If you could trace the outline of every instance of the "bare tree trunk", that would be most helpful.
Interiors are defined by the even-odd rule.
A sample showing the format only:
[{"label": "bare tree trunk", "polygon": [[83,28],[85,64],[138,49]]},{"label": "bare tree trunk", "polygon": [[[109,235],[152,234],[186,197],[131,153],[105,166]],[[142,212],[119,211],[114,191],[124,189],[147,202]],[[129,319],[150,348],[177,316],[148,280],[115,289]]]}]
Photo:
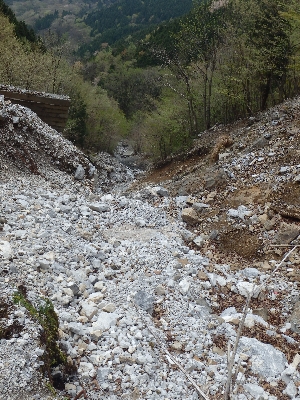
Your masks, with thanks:
[{"label": "bare tree trunk", "polygon": [[267,81],[265,85],[263,86],[262,95],[262,102],[261,107],[263,111],[266,110],[267,106],[268,99],[271,91],[271,88],[272,74],[270,71],[267,76]]},{"label": "bare tree trunk", "polygon": [[185,76],[185,82],[187,91],[188,103],[189,109],[190,129],[190,135],[192,136],[198,133],[199,133],[198,128],[198,123],[193,100],[192,96],[192,92],[190,83],[189,78],[186,74]]}]

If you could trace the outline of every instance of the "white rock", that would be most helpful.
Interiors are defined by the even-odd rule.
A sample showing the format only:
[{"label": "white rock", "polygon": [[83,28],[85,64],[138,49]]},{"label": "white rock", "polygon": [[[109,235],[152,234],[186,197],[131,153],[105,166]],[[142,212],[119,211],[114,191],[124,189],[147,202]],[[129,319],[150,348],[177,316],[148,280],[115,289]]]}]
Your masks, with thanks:
[{"label": "white rock", "polygon": [[247,298],[248,296],[252,294],[253,298],[257,298],[260,292],[260,290],[258,286],[252,283],[244,281],[241,281],[236,284],[236,285],[240,295],[241,295]]},{"label": "white rock", "polygon": [[227,282],[227,281],[224,277],[220,276],[217,276],[216,278],[216,282],[221,286],[223,287],[226,286]]},{"label": "white rock", "polygon": [[220,317],[224,319],[224,317],[236,315],[234,314],[237,314],[237,311],[235,307],[230,307],[226,309],[221,313]]},{"label": "white rock", "polygon": [[59,319],[63,321],[70,322],[74,321],[75,320],[74,316],[70,313],[64,311],[64,312],[59,313]]},{"label": "white rock", "polygon": [[244,220],[245,216],[251,216],[252,214],[253,213],[244,206],[242,205],[237,208],[239,209],[230,209],[227,211],[227,215],[230,217],[234,218],[238,218],[242,220]]},{"label": "white rock", "polygon": [[104,283],[101,281],[99,281],[95,283],[94,288],[96,291],[102,291],[102,290],[104,287]]},{"label": "white rock", "polygon": [[44,254],[43,255],[42,257],[47,260],[53,262],[55,259],[55,253],[53,251],[49,251],[51,252],[48,252]]},{"label": "white rock", "polygon": [[98,316],[98,319],[92,325],[93,330],[107,331],[110,327],[116,324],[118,318],[118,314],[116,313],[112,313],[100,312]]},{"label": "white rock", "polygon": [[286,388],[283,392],[283,394],[285,394],[291,398],[292,399],[294,399],[297,394],[297,389],[294,383],[294,381],[293,383],[292,381],[288,383]]},{"label": "white rock", "polygon": [[80,314],[83,316],[85,316],[90,320],[97,314],[99,310],[98,309],[95,305],[95,303],[90,302],[86,301],[82,301],[80,304],[81,308]]},{"label": "white rock", "polygon": [[65,386],[65,390],[68,391],[72,391],[70,390],[74,391],[72,390],[76,391],[76,386],[74,384],[66,383]]},{"label": "white rock", "polygon": [[10,243],[7,241],[0,241],[0,257],[1,255],[4,259],[8,259],[12,257],[12,249]]},{"label": "white rock", "polygon": [[90,256],[96,256],[97,252],[97,251],[93,245],[89,244],[84,246],[84,250],[85,254],[89,255]]},{"label": "white rock", "polygon": [[96,167],[91,164],[89,166],[89,177],[93,177],[96,170]]},{"label": "white rock", "polygon": [[93,293],[88,296],[88,301],[90,302],[99,303],[103,300],[104,296],[103,293],[99,292],[95,293]]},{"label": "white rock", "polygon": [[82,324],[77,322],[71,322],[67,324],[70,331],[80,336],[82,336],[84,333],[84,329]]},{"label": "white rock", "polygon": [[217,275],[213,273],[208,273],[207,276],[209,279],[211,285],[214,286],[216,285],[217,279]]},{"label": "white rock", "polygon": [[139,340],[143,339],[143,336],[141,331],[138,331],[136,332],[134,337]]},{"label": "white rock", "polygon": [[206,239],[204,236],[200,235],[201,236],[197,236],[193,241],[194,245],[195,243],[197,247],[201,248],[203,245]]},{"label": "white rock", "polygon": [[110,207],[107,204],[103,203],[94,203],[87,206],[92,210],[100,213],[105,212],[106,212],[110,211]]},{"label": "white rock", "polygon": [[73,291],[69,288],[63,288],[63,292],[68,296],[71,297],[75,296],[74,295]]},{"label": "white rock", "polygon": [[283,372],[283,374],[290,376],[294,374],[296,371],[295,367],[293,365],[289,365]]},{"label": "white rock", "polygon": [[271,345],[263,343],[254,338],[241,337],[239,344],[238,351],[251,355],[251,368],[253,372],[258,374],[264,377],[276,377],[281,375],[285,368],[287,360],[284,354]]},{"label": "white rock", "polygon": [[140,227],[144,227],[146,224],[146,223],[145,219],[141,218],[137,218],[135,221],[136,225]]},{"label": "white rock", "polygon": [[115,311],[116,309],[116,305],[112,303],[109,303],[102,308],[102,309],[104,312],[111,313]]},{"label": "white rock", "polygon": [[19,204],[24,208],[26,209],[29,205],[30,204],[26,201],[21,199],[18,199],[17,202]]},{"label": "white rock", "polygon": [[131,355],[132,354],[135,352],[136,348],[136,346],[129,346],[128,351]]},{"label": "white rock", "polygon": [[300,362],[300,355],[297,353],[295,356],[293,361],[291,365],[296,369],[298,366]]},{"label": "white rock", "polygon": [[79,164],[75,172],[74,178],[78,180],[83,180],[85,176],[85,171],[81,164]]},{"label": "white rock", "polygon": [[185,278],[179,283],[180,291],[184,294],[186,294],[189,290],[190,286],[190,282]]},{"label": "white rock", "polygon": [[103,333],[101,330],[93,330],[93,327],[90,331],[90,333],[92,340],[97,341],[99,340]]},{"label": "white rock", "polygon": [[253,396],[252,398],[257,400],[259,399],[261,400],[266,399],[266,400],[270,397],[268,395],[261,386],[255,384],[249,383],[248,383],[244,385],[245,390],[252,396]]},{"label": "white rock", "polygon": [[96,375],[96,371],[92,363],[84,362],[80,362],[79,369],[78,367],[78,372],[80,373],[83,378],[88,378],[93,377]]}]

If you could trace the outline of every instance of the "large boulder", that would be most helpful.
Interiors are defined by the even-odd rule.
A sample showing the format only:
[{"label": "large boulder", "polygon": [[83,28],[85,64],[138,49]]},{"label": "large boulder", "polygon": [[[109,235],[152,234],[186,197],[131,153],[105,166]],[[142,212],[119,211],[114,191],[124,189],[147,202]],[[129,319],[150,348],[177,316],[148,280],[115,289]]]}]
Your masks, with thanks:
[{"label": "large boulder", "polygon": [[251,368],[254,373],[259,375],[265,378],[278,377],[285,369],[285,364],[288,362],[284,354],[271,345],[263,343],[254,338],[245,337],[241,337],[239,344],[238,351],[248,354],[251,358]]},{"label": "large boulder", "polygon": [[197,212],[192,208],[186,208],[182,210],[182,214],[181,216],[183,221],[191,225],[195,225],[201,222],[200,218],[198,216]]}]

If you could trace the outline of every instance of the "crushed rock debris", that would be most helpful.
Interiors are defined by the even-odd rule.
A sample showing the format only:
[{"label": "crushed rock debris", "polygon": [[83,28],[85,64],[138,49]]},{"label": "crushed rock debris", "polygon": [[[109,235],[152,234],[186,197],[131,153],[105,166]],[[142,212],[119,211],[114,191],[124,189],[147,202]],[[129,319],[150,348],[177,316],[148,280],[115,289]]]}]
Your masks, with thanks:
[{"label": "crushed rock debris", "polygon": [[[199,393],[165,351],[171,354],[209,399],[221,399],[227,378],[227,343],[233,346],[247,293],[254,287],[267,283],[253,301],[237,353],[239,361],[232,399],[262,398],[271,400],[300,398],[299,354],[295,352],[300,340],[297,316],[299,309],[299,255],[296,250],[276,274],[272,275],[272,271],[287,249],[271,245],[289,245],[282,242],[287,237],[297,242],[299,220],[290,221],[272,207],[280,197],[282,206],[288,202],[296,207],[297,197],[284,198],[285,186],[299,184],[294,180],[299,174],[298,154],[295,149],[299,134],[294,128],[300,100],[296,99],[263,114],[250,126],[233,126],[234,143],[213,166],[209,154],[200,156],[194,172],[187,175],[180,165],[173,179],[170,169],[165,175],[169,179],[151,182],[151,176],[134,181],[137,174],[107,155],[101,154],[92,161],[61,136],[39,120],[28,108],[5,104],[6,117],[0,123],[0,299],[0,364],[1,399],[6,400],[19,397],[25,400],[54,398],[49,389],[49,379],[64,385],[56,390],[56,398],[74,398],[81,393],[90,399],[199,399]],[[60,365],[55,366],[48,377],[41,373],[42,354],[45,350],[39,340],[40,326],[20,304],[12,304],[12,296],[21,284],[33,299],[51,299],[59,319],[59,345],[77,370],[63,375]],[[187,208],[193,211],[193,222],[181,218]],[[74,177],[80,164],[86,174],[82,180]],[[14,323],[19,327],[5,336],[6,328]],[[208,137],[227,128],[222,127],[207,133]],[[244,238],[259,238],[259,242],[244,242]],[[288,230],[290,236],[279,235]],[[257,142],[264,135],[265,141]]]}]

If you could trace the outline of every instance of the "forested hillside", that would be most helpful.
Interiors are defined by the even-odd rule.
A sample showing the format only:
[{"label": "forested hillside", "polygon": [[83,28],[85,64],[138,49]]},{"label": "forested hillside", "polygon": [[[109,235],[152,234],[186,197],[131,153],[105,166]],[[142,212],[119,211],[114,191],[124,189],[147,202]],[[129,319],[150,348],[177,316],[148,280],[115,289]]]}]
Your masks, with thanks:
[{"label": "forested hillside", "polygon": [[289,1],[284,5],[277,0],[232,0],[225,3],[207,1],[196,2],[191,12],[179,19],[163,24],[139,41],[124,42],[121,54],[108,48],[100,52],[87,63],[83,69],[86,78],[106,89],[109,95],[116,100],[128,119],[132,123],[131,132],[132,136],[139,146],[157,157],[165,158],[170,154],[186,147],[196,135],[216,124],[225,124],[239,118],[253,117],[257,112],[297,94],[299,90],[299,4],[295,1]]},{"label": "forested hillside", "polygon": [[83,13],[96,7],[100,7],[114,3],[110,0],[105,1],[105,0],[100,1],[94,0],[55,0],[51,2],[43,0],[7,0],[6,2],[8,6],[10,6],[13,11],[18,19],[23,20],[29,25],[34,26],[37,19],[53,14],[57,10],[59,14],[74,14]]},{"label": "forested hillside", "polygon": [[72,49],[80,48],[79,53],[81,56],[92,53],[97,50],[101,49],[101,43],[107,43],[112,44],[120,39],[124,39],[131,35],[144,29],[150,29],[164,21],[168,21],[172,18],[181,16],[189,11],[192,6],[192,0],[181,1],[177,0],[143,0],[104,0],[100,1],[90,0],[75,0],[71,2],[64,0],[55,0],[50,3],[43,0],[31,0],[30,2],[22,0],[7,0],[7,4],[13,9],[18,19],[23,20],[28,24],[33,27],[36,32],[42,35],[49,29],[67,37],[72,43]]},{"label": "forested hillside", "polygon": [[[284,5],[278,0],[230,0],[225,3],[205,0],[194,2],[192,10],[182,17],[164,23],[146,33],[140,30],[138,35],[129,35],[111,46],[106,42],[102,45],[105,32],[110,29],[110,24],[98,26],[97,12],[86,16],[86,23],[94,24],[94,32],[102,26],[104,35],[97,37],[99,44],[95,53],[87,52],[84,58],[73,52],[68,37],[52,32],[45,37],[43,45],[18,38],[16,34],[16,21],[6,19],[7,13],[2,16],[0,78],[2,82],[27,88],[69,94],[73,99],[68,126],[64,134],[74,142],[91,151],[101,149],[112,150],[120,138],[126,137],[133,145],[135,149],[151,159],[164,159],[170,155],[187,149],[198,134],[217,124],[224,124],[240,118],[252,118],[256,113],[299,93],[300,73],[300,6],[296,0],[289,0]],[[133,29],[143,26],[145,16],[148,22],[159,22],[149,14],[170,18],[159,7],[159,2],[149,10],[149,2],[135,3],[119,3],[118,15],[120,32],[126,26],[124,16],[136,14],[134,21],[129,18]],[[183,12],[181,3],[173,2],[173,11]],[[106,11],[112,13],[116,9],[113,3]],[[121,4],[128,5],[128,11],[122,10]],[[135,13],[138,9],[143,10],[141,14]]]},{"label": "forested hillside", "polygon": [[16,17],[14,13],[8,5],[2,0],[0,0],[0,13],[7,17],[9,21],[14,27],[14,31],[17,38],[20,39],[24,38],[30,42],[35,42],[37,41],[37,37],[33,29],[28,27],[25,23],[24,21],[19,21]]},{"label": "forested hillside", "polygon": [[0,12],[0,23],[1,27],[0,40],[0,50],[1,54],[0,65],[0,83],[28,89],[70,95],[72,102],[71,108],[69,113],[70,117],[64,134],[79,145],[91,148],[111,150],[117,139],[125,135],[127,131],[127,122],[115,101],[108,98],[106,91],[101,88],[84,82],[81,72],[82,65],[78,62],[71,64],[65,59],[69,54],[68,42],[60,40],[59,36],[53,33],[49,34],[42,43],[39,39],[31,41],[26,38],[27,32],[31,32],[23,22],[20,26],[25,26],[25,36],[17,35],[19,24],[13,12],[5,10],[5,12]]},{"label": "forested hillside", "polygon": [[92,28],[91,35],[94,38],[88,46],[82,46],[80,54],[84,54],[84,50],[90,50],[91,52],[101,49],[101,43],[113,44],[118,40],[126,38],[131,35],[144,29],[148,29],[173,18],[181,16],[188,12],[192,6],[192,0],[181,1],[181,0],[120,0],[109,7],[101,8],[97,11],[88,14],[84,19],[85,24]]}]

